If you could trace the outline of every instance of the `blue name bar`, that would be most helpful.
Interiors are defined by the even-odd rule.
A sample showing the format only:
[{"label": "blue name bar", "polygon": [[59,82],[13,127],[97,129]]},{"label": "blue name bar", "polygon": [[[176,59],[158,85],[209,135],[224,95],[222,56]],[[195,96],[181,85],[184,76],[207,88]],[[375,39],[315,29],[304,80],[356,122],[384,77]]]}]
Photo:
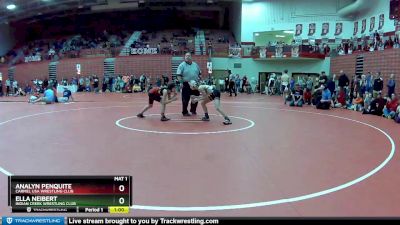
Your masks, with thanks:
[{"label": "blue name bar", "polygon": [[2,217],[2,225],[64,225],[65,220],[64,217]]}]

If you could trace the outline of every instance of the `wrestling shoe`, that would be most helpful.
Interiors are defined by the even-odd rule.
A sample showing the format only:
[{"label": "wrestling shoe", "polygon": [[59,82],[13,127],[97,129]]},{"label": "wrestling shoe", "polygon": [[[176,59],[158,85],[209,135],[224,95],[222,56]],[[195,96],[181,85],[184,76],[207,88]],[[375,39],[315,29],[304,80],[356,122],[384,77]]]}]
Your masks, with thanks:
[{"label": "wrestling shoe", "polygon": [[168,118],[164,116],[165,117],[161,117],[161,121],[169,121],[171,119],[169,118]]},{"label": "wrestling shoe", "polygon": [[228,119],[224,119],[226,120],[222,123],[225,125],[229,125],[233,123]]}]

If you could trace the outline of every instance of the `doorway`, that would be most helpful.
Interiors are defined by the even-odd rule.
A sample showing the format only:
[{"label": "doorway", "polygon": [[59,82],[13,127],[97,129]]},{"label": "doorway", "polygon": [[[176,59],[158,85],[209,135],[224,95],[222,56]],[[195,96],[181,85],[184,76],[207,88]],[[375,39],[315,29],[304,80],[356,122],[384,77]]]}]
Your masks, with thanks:
[{"label": "doorway", "polygon": [[311,77],[313,82],[313,88],[317,83],[317,81],[320,75],[321,74],[315,73],[292,73],[292,76],[295,80],[297,84],[301,79],[304,83],[303,85],[305,86],[307,81],[309,77]]},{"label": "doorway", "polygon": [[281,76],[282,74],[282,72],[259,72],[259,80],[258,85],[260,88],[260,93],[263,93],[265,90],[267,83],[268,82],[271,75],[272,74],[274,73],[276,76],[277,77]]}]

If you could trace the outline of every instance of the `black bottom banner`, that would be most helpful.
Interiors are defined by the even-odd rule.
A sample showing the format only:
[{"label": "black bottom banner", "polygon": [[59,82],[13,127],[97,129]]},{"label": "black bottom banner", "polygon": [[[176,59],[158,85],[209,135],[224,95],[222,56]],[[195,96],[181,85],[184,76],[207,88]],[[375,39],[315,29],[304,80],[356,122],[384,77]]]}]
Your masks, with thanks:
[{"label": "black bottom banner", "polygon": [[295,224],[297,225],[302,224],[311,225],[322,224],[327,225],[332,224],[348,224],[365,225],[366,223],[379,224],[394,224],[398,225],[400,221],[400,218],[242,218],[204,218],[200,217],[196,218],[170,217],[153,217],[149,218],[123,217],[68,217],[66,223],[68,225],[75,225],[79,224],[92,225],[96,225],[100,224],[105,225],[151,225],[186,224],[212,225],[217,224],[219,225],[224,224],[264,224]]}]

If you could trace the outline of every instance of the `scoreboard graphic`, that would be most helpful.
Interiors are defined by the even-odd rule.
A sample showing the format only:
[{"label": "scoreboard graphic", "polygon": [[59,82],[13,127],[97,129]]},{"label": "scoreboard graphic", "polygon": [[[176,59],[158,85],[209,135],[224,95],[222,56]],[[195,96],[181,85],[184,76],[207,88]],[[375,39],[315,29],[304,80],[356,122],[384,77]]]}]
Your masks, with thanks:
[{"label": "scoreboard graphic", "polygon": [[65,213],[69,212],[74,213],[129,213],[129,208],[132,204],[132,176],[10,176],[8,179],[8,204],[15,213],[21,212],[22,213]]}]

